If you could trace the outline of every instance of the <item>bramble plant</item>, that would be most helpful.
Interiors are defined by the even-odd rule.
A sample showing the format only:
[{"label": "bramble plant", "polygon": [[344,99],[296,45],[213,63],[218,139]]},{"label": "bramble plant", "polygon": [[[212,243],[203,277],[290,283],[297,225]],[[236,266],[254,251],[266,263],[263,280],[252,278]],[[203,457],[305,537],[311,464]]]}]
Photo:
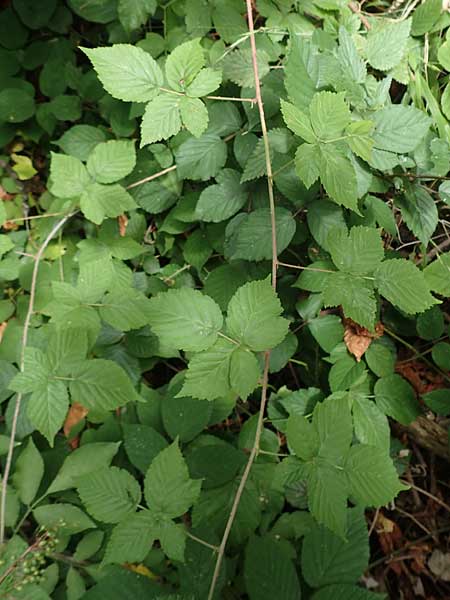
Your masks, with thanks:
[{"label": "bramble plant", "polygon": [[[450,257],[447,240],[450,157],[450,14],[439,0],[399,4],[388,11],[375,4],[367,14],[345,0],[102,0],[46,0],[38,10],[31,0],[14,0],[0,11],[0,140],[4,148],[0,161],[0,374],[2,481],[0,512],[0,597],[22,599],[170,598],[174,600],[233,598],[300,600],[375,600],[385,598],[358,583],[370,560],[365,509],[384,507],[406,489],[400,443],[391,439],[388,418],[407,426],[427,410],[450,414],[450,346],[444,305],[450,293]],[[420,357],[423,340],[434,344],[428,364],[447,384],[418,398],[411,384],[396,371],[397,353],[403,345]]]}]

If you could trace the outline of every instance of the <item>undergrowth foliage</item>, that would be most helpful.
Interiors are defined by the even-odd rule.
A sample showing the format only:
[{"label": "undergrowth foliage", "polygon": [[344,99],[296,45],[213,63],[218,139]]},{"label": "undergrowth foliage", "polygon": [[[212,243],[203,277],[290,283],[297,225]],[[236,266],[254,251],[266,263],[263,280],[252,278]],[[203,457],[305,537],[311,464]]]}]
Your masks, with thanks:
[{"label": "undergrowth foliage", "polygon": [[2,144],[0,192],[0,400],[2,404],[1,597],[20,599],[170,598],[180,600],[223,598],[345,600],[373,600],[384,597],[357,585],[369,561],[368,531],[363,509],[389,504],[404,489],[399,441],[391,440],[388,417],[407,426],[426,409],[448,415],[450,394],[444,387],[418,399],[411,385],[396,371],[397,353],[409,335],[434,343],[429,364],[448,382],[450,354],[444,307],[450,291],[450,256],[447,252],[450,155],[449,15],[437,0],[427,0],[416,9],[365,14],[343,0],[246,0],[95,0],[46,0],[38,10],[30,0],[13,0],[0,12],[0,140]]}]

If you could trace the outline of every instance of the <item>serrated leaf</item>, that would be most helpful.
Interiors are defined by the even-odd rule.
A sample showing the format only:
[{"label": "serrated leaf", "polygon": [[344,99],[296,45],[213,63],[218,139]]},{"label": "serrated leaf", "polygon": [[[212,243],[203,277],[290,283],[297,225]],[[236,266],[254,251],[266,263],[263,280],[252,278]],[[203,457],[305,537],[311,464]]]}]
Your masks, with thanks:
[{"label": "serrated leaf", "polygon": [[134,513],[141,498],[141,492],[139,484],[126,470],[115,467],[105,467],[81,476],[76,479],[78,493],[83,504],[88,512],[97,520],[108,523],[116,523]]},{"label": "serrated leaf", "polygon": [[201,486],[201,480],[190,479],[187,466],[176,441],[160,452],[152,462],[145,477],[144,490],[145,498],[150,510],[170,518],[178,517],[184,514],[198,498]]},{"label": "serrated leaf", "polygon": [[67,389],[65,383],[61,381],[49,381],[46,387],[36,389],[32,394],[27,407],[27,415],[30,421],[47,439],[51,447],[53,447],[54,437],[62,426],[69,406],[69,399]]},{"label": "serrated leaf", "polygon": [[217,135],[210,133],[205,133],[199,138],[193,138],[181,144],[176,154],[176,158],[179,176],[190,179],[206,181],[212,177],[215,177],[224,166],[227,158],[227,148],[225,142]]},{"label": "serrated leaf", "polygon": [[362,396],[355,396],[353,403],[353,415],[355,434],[358,440],[363,444],[377,447],[387,452],[389,451],[390,441],[390,433],[388,421],[386,417],[373,401]]},{"label": "serrated leaf", "polygon": [[67,154],[69,154],[77,158],[82,161],[86,161],[97,144],[105,141],[106,139],[105,135],[101,129],[88,125],[75,125],[66,131],[59,140],[53,142],[56,144]]},{"label": "serrated leaf", "polygon": [[416,186],[406,191],[405,195],[396,200],[396,205],[400,208],[402,216],[407,226],[412,232],[423,244],[427,245],[437,226],[439,217],[436,205],[432,197],[423,187]]},{"label": "serrated leaf", "polygon": [[145,23],[150,15],[154,14],[157,7],[157,3],[156,0],[119,0],[117,8],[119,20],[126,31],[131,32],[137,29]]},{"label": "serrated leaf", "polygon": [[393,21],[386,19],[379,19],[374,24],[369,31],[367,36],[366,53],[369,64],[376,69],[383,70],[391,69],[400,63],[407,49],[407,43],[411,28],[412,19]]},{"label": "serrated leaf", "polygon": [[81,162],[80,160],[72,156],[67,156],[60,154],[51,153],[51,160],[50,173],[52,180],[52,193],[61,198],[71,198],[82,194],[87,185],[90,183],[90,178],[85,166]]},{"label": "serrated leaf", "polygon": [[240,172],[228,168],[222,170],[216,177],[217,184],[209,186],[202,191],[198,200],[195,211],[198,218],[203,221],[208,222],[221,222],[231,217],[243,207],[247,201],[248,195],[247,188],[240,183]]},{"label": "serrated leaf", "polygon": [[72,372],[73,380],[69,383],[72,401],[77,402],[89,410],[102,411],[113,410],[132,401],[136,401],[138,397],[126,372],[117,364],[111,360],[97,359],[82,361]]},{"label": "serrated leaf", "polygon": [[325,91],[316,93],[311,101],[310,110],[311,125],[316,136],[321,140],[331,140],[342,136],[344,130],[350,122],[351,115],[348,107],[345,101],[345,94]]},{"label": "serrated leaf", "polygon": [[141,124],[141,138],[140,147],[162,140],[166,139],[178,133],[181,128],[180,106],[181,100],[181,96],[163,93],[147,104]]},{"label": "serrated leaf", "polygon": [[308,507],[315,520],[320,524],[324,525],[340,537],[344,538],[346,531],[347,487],[347,483],[343,471],[337,470],[334,466],[324,462],[313,469],[308,478]]},{"label": "serrated leaf", "polygon": [[68,535],[75,534],[88,529],[96,527],[95,523],[79,508],[70,504],[64,503],[56,503],[52,504],[42,505],[33,510],[33,515],[39,525],[47,529],[55,529],[63,534]]},{"label": "serrated leaf", "polygon": [[328,236],[327,246],[336,267],[340,270],[356,274],[367,274],[374,271],[384,258],[384,251],[380,235],[376,229],[362,226],[355,226],[350,229],[348,235],[344,229],[339,228],[332,230]]},{"label": "serrated leaf", "polygon": [[330,273],[326,280],[325,287],[323,291],[323,302],[325,307],[342,305],[345,316],[352,319],[356,322],[372,331],[376,320],[376,303],[373,286],[372,282],[366,280],[360,277],[342,272]]},{"label": "serrated leaf", "polygon": [[187,86],[186,90],[187,96],[194,98],[203,97],[212,93],[220,86],[222,79],[222,72],[209,68],[204,68],[197,74],[192,82]]},{"label": "serrated leaf", "polygon": [[289,446],[299,458],[305,461],[309,460],[316,456],[319,450],[319,436],[314,426],[304,417],[300,415],[292,414],[288,417],[286,433]]},{"label": "serrated leaf", "polygon": [[230,342],[224,339],[218,339],[214,345],[205,351],[194,355],[190,361],[184,385],[179,396],[191,396],[195,398],[211,400],[224,397],[230,392],[229,374],[231,355],[236,346]]},{"label": "serrated leaf", "polygon": [[204,133],[207,128],[209,119],[208,112],[204,103],[199,98],[190,98],[186,96],[183,96],[180,101],[179,105],[182,123],[193,136],[199,137]]},{"label": "serrated leaf", "polygon": [[167,59],[165,67],[166,77],[171,88],[179,92],[184,92],[186,88],[193,82],[195,77],[205,64],[205,60],[202,48],[200,44],[200,39],[196,39],[184,43],[176,47],[171,53]]},{"label": "serrated leaf", "polygon": [[204,350],[213,345],[217,338],[217,334],[222,327],[223,319],[220,309],[212,299],[204,295],[199,291],[184,287],[183,288],[170,290],[150,299],[148,312],[150,324],[153,330],[164,342],[169,343],[175,347],[189,351],[199,351]]},{"label": "serrated leaf", "polygon": [[228,308],[228,315],[226,321],[226,327],[229,335],[256,352],[271,349],[280,343],[286,335],[289,325],[288,321],[280,316],[282,309],[281,304],[268,279],[257,281],[252,281],[240,287],[231,299]]},{"label": "serrated leaf", "polygon": [[192,440],[208,426],[211,416],[213,407],[212,403],[205,400],[200,400],[196,398],[174,396],[170,393],[164,400],[161,409],[161,414],[165,430],[172,439],[178,438],[180,442],[184,443]]},{"label": "serrated leaf", "polygon": [[89,49],[81,48],[91,61],[98,76],[105,89],[114,97],[127,102],[145,102],[151,100],[157,96],[160,88],[164,83],[161,69],[153,58],[146,52],[140,48],[127,44],[117,44],[111,47]]},{"label": "serrated leaf", "polygon": [[392,153],[405,153],[413,151],[420,143],[430,127],[431,119],[422,111],[412,106],[396,105],[391,105],[373,113],[372,119],[375,124],[375,129],[373,135],[374,147],[381,150],[385,150]]},{"label": "serrated leaf", "polygon": [[230,385],[233,390],[242,400],[246,400],[248,396],[252,393],[257,386],[261,375],[261,372],[257,358],[252,352],[243,348],[236,348],[231,355],[230,370]]},{"label": "serrated leaf", "polygon": [[92,183],[86,185],[80,199],[80,208],[86,218],[96,224],[101,224],[106,217],[115,218],[129,210],[136,208],[136,204],[130,194],[119,184],[105,185],[97,183]]},{"label": "serrated leaf", "polygon": [[295,156],[295,166],[297,174],[307,188],[310,188],[313,183],[319,178],[320,172],[320,164],[321,156],[318,144],[303,144],[297,148]]},{"label": "serrated leaf", "polygon": [[245,558],[244,577],[250,600],[271,600],[277,596],[286,600],[301,600],[301,588],[294,565],[283,544],[268,536],[261,537],[253,536],[247,545]]},{"label": "serrated leaf", "polygon": [[154,542],[157,538],[155,519],[154,515],[150,511],[146,510],[133,515],[115,527],[113,531],[105,552],[104,563],[121,563],[125,562],[138,563],[144,560]]},{"label": "serrated leaf", "polygon": [[316,135],[312,129],[310,119],[308,115],[304,113],[294,105],[287,102],[282,99],[280,102],[281,110],[284,120],[288,127],[297,135],[307,142],[312,144],[317,141]]},{"label": "serrated leaf", "polygon": [[450,296],[450,253],[446,253],[444,254],[438,254],[435,260],[426,267],[423,272],[426,282],[430,288],[432,290],[444,296]]},{"label": "serrated leaf", "polygon": [[87,168],[92,178],[97,182],[103,184],[113,183],[123,178],[127,175],[134,169],[136,162],[136,156],[134,142],[130,140],[110,140],[110,141],[97,144],[89,156],[87,163]]},{"label": "serrated leaf", "polygon": [[27,445],[20,454],[16,462],[12,479],[14,487],[17,491],[20,499],[25,505],[29,506],[35,497],[40,485],[44,472],[44,462],[31,437],[30,437]]},{"label": "serrated leaf", "polygon": [[132,329],[137,329],[148,324],[149,318],[150,301],[143,293],[136,290],[123,291],[117,290],[106,294],[100,307],[99,312],[102,319],[120,331],[128,331]]},{"label": "serrated leaf", "polygon": [[[244,49],[239,49],[229,53],[225,58],[223,62],[223,70],[224,78],[232,81],[242,87],[246,87],[253,88],[255,84],[251,49]],[[269,63],[269,55],[263,50],[257,50],[257,60],[259,76],[261,81],[270,71]]]},{"label": "serrated leaf", "polygon": [[[270,210],[266,208],[259,208],[249,213],[239,213],[228,225],[225,232],[225,255],[227,259],[232,260],[243,259],[249,261],[271,260],[272,256],[272,239]],[[277,240],[277,254],[281,254],[288,246],[295,234],[296,224],[290,211],[282,207],[276,207],[275,220]]]},{"label": "serrated leaf", "polygon": [[366,569],[369,556],[369,546],[366,521],[361,510],[357,508],[345,510],[345,540],[323,527],[314,525],[306,535],[303,542],[301,562],[302,566],[302,572],[308,584],[314,588],[336,583],[352,583],[357,581]]},{"label": "serrated leaf", "polygon": [[[411,262],[403,259],[391,259],[383,262],[378,268],[375,273],[375,284],[381,294],[395,306],[409,314],[413,314],[423,312],[435,304],[440,303],[430,293],[424,274]],[[414,295],[409,291],[414,290]]]},{"label": "serrated leaf", "polygon": [[398,421],[404,425],[407,425],[416,419],[420,413],[420,408],[415,396],[414,390],[409,383],[398,374],[394,374],[380,378],[376,383],[374,388],[376,404],[384,413]]},{"label": "serrated leaf", "polygon": [[321,181],[327,193],[335,202],[344,206],[358,213],[358,205],[357,201],[358,195],[357,182],[355,169],[349,159],[333,144],[328,144],[319,146],[318,161],[318,165]]}]

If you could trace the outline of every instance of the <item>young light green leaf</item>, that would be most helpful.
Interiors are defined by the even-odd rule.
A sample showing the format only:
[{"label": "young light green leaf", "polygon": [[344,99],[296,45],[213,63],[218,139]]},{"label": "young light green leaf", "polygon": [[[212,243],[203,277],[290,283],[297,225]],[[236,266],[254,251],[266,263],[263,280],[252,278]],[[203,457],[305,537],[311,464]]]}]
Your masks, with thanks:
[{"label": "young light green leaf", "polygon": [[91,181],[85,166],[76,157],[59,154],[51,153],[51,160],[50,173],[52,180],[52,193],[57,196],[63,198],[70,198],[78,196],[82,194]]},{"label": "young light green leaf", "polygon": [[323,91],[315,94],[311,102],[310,111],[311,126],[318,139],[329,141],[342,136],[344,130],[350,122],[350,111],[345,101],[345,94]]},{"label": "young light green leaf", "polygon": [[44,462],[31,437],[30,437],[27,445],[20,454],[16,462],[12,479],[14,487],[17,491],[20,499],[26,506],[30,505],[35,497],[40,485],[44,472]]},{"label": "young light green leaf", "polygon": [[97,127],[90,125],[79,124],[81,125],[75,125],[66,131],[61,138],[53,143],[57,145],[66,153],[82,161],[86,161],[96,145],[106,140],[106,137],[103,131]]},{"label": "young light green leaf", "polygon": [[212,299],[204,295],[199,291],[184,287],[170,290],[150,299],[148,312],[150,324],[153,330],[161,339],[175,347],[189,351],[199,351],[204,350],[213,345],[217,338],[217,334],[222,327],[223,319],[220,309]]},{"label": "young light green leaf", "polygon": [[113,183],[123,178],[127,175],[134,169],[136,162],[136,155],[134,142],[130,140],[110,140],[110,141],[97,144],[89,156],[87,163],[87,168],[92,178],[97,182],[103,184]]},{"label": "young light green leaf", "polygon": [[112,218],[117,217],[125,212],[136,208],[136,204],[131,196],[121,185],[115,184],[106,186],[98,183],[91,183],[85,187],[80,199],[80,207],[86,218],[96,224],[101,224],[106,217]]},{"label": "young light green leaf", "polygon": [[[254,75],[251,50],[248,48],[235,50],[227,54],[223,61],[223,71],[224,79],[228,79],[240,86],[254,88]],[[270,71],[269,61],[269,55],[263,50],[257,50],[257,60],[259,76],[261,81]]]},{"label": "young light green leaf", "polygon": [[406,51],[407,43],[411,28],[411,19],[399,20],[378,19],[374,24],[369,31],[367,36],[366,55],[370,65],[376,69],[383,70],[391,69],[400,63]]},{"label": "young light green leaf", "polygon": [[181,120],[188,131],[198,138],[204,133],[207,128],[209,119],[208,112],[204,103],[200,99],[183,96],[180,100],[179,109],[180,107]]},{"label": "young light green leaf", "polygon": [[86,510],[97,520],[108,523],[116,523],[128,517],[135,512],[141,498],[141,492],[139,484],[126,470],[115,467],[104,467],[76,478],[77,491]]},{"label": "young light green leaf", "polygon": [[171,53],[167,59],[165,67],[166,77],[171,88],[179,92],[184,92],[187,87],[191,84],[204,65],[205,61],[203,50],[200,44],[200,39],[195,39],[184,43],[176,47]]},{"label": "young light green leaf", "polygon": [[233,351],[231,356],[230,369],[230,385],[233,390],[242,400],[246,400],[248,396],[252,393],[257,386],[261,375],[261,371],[256,357],[253,353],[246,349],[239,347]]},{"label": "young light green leaf", "polygon": [[420,143],[430,127],[431,119],[422,111],[412,106],[398,105],[390,105],[374,113],[372,119],[375,124],[375,129],[373,135],[374,147],[381,150],[385,150],[394,153],[405,153],[413,151]]},{"label": "young light green leaf", "polygon": [[287,126],[297,135],[307,142],[312,144],[317,141],[316,135],[312,129],[310,120],[308,116],[295,106],[283,100],[280,101],[282,115]]},{"label": "young light green leaf", "polygon": [[102,319],[118,330],[123,331],[128,331],[132,329],[137,329],[148,324],[149,318],[150,300],[141,292],[131,289],[126,291],[117,290],[106,294],[100,307],[99,312]]},{"label": "young light green leaf", "polygon": [[170,518],[178,517],[187,512],[193,503],[197,500],[201,486],[201,480],[190,479],[188,469],[176,440],[168,447],[160,452],[151,464],[145,478],[144,489],[145,498],[150,510]]},{"label": "young light green leaf", "polygon": [[281,304],[268,279],[257,281],[252,281],[239,288],[230,301],[228,308],[228,315],[226,321],[227,331],[232,337],[256,352],[271,349],[280,343],[284,338],[288,330],[289,322],[280,316],[282,309]]},{"label": "young light green leaf", "polygon": [[105,89],[114,97],[127,102],[145,102],[151,100],[157,96],[160,88],[164,82],[161,69],[151,55],[140,48],[127,44],[117,44],[111,47],[93,49],[81,48],[91,61],[98,76]]},{"label": "young light green leaf", "polygon": [[140,147],[168,138],[178,133],[181,128],[180,108],[181,98],[180,96],[164,93],[159,96],[147,104],[141,125],[141,138]]},{"label": "young light green leaf", "polygon": [[212,93],[220,86],[222,79],[222,72],[209,68],[204,68],[197,74],[192,83],[187,86],[186,90],[187,96],[194,98],[203,97]]},{"label": "young light green leaf", "polygon": [[[413,314],[423,312],[435,304],[440,302],[431,295],[424,275],[412,262],[401,259],[391,259],[383,262],[378,268],[375,273],[375,284],[380,294],[401,310],[409,314]],[[411,290],[414,290],[414,294],[411,294]]]},{"label": "young light green leaf", "polygon": [[345,230],[340,228],[334,229],[329,233],[327,242],[328,248],[334,263],[339,270],[357,274],[367,274],[374,271],[384,258],[384,251],[380,235],[376,229],[362,226],[353,226],[348,235]]}]

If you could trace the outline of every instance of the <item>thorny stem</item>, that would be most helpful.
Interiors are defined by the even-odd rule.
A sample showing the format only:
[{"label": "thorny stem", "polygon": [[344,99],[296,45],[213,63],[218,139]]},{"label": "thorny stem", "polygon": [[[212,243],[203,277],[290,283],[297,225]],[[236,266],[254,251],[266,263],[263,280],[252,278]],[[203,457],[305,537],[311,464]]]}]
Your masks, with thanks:
[{"label": "thorny stem", "polygon": [[128,185],[126,189],[130,189],[136,187],[145,183],[151,181],[177,169],[177,165],[173,165],[169,167],[158,172],[143,179]]},{"label": "thorny stem", "polygon": [[[28,309],[25,320],[24,325],[21,343],[20,372],[24,371],[25,350],[27,345],[29,328],[34,309],[34,303],[36,291],[37,278],[39,269],[40,261],[49,243],[58,232],[75,213],[74,211],[58,221],[54,226],[43,242],[36,254],[32,275]],[[22,398],[22,393],[17,393],[11,428],[10,439],[4,473],[3,472],[0,506],[0,546],[4,544],[5,530],[5,518],[7,487],[11,466],[18,420]]]},{"label": "thorny stem", "polygon": [[[260,441],[263,428],[265,407],[267,402],[270,350],[265,353],[261,398],[254,442],[237,490],[219,547],[217,558],[207,600],[213,600],[226,548],[227,543],[252,466],[259,452]],[[270,155],[270,147],[260,86],[252,8],[252,0],[246,0],[247,13],[255,86],[255,94],[259,111],[261,128],[264,144],[271,223],[272,257],[272,287],[276,291],[277,279],[277,269],[278,265],[275,212],[275,203],[273,189],[273,176]]]}]

